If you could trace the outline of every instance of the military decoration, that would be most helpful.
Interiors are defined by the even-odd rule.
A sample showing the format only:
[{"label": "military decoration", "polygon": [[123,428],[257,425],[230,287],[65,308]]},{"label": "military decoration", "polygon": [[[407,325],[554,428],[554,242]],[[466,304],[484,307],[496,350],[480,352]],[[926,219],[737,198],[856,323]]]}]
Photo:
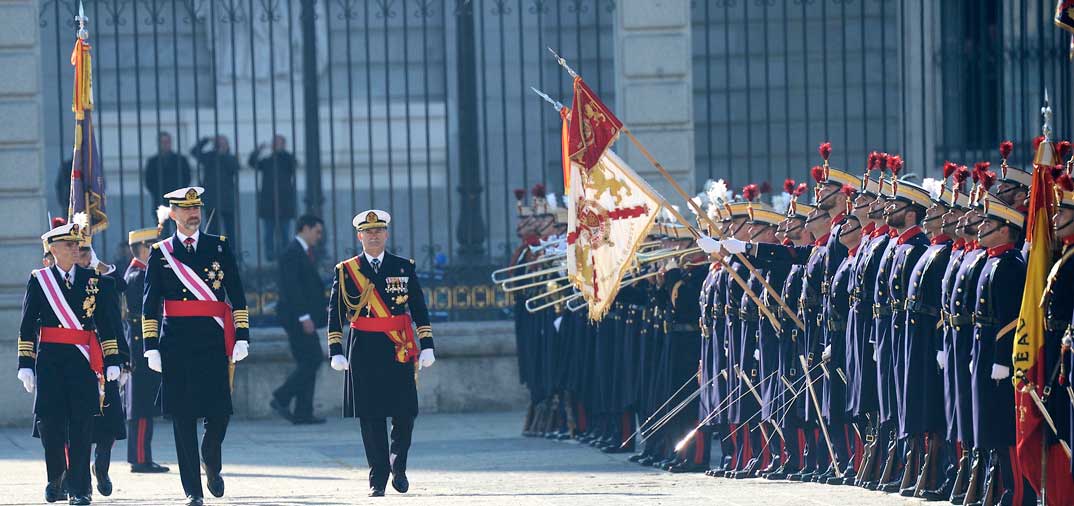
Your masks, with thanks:
[{"label": "military decoration", "polygon": [[101,290],[98,286],[98,278],[92,276],[87,283],[86,292],[88,296],[84,299],[82,307],[87,318],[92,318],[95,311],[96,295]]},{"label": "military decoration", "polygon": [[213,290],[219,290],[222,285],[222,281],[224,277],[224,272],[222,271],[220,263],[217,260],[211,263],[211,271],[210,269],[207,275],[211,283]]}]

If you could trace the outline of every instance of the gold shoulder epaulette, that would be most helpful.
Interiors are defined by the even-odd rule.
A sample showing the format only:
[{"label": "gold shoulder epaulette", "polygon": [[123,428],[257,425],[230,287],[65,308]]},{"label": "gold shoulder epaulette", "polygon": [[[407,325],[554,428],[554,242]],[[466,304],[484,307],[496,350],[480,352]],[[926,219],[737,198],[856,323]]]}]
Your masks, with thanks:
[{"label": "gold shoulder epaulette", "polygon": [[227,240],[227,236],[225,235],[220,235],[219,237],[221,242],[225,241]]},{"label": "gold shoulder epaulette", "polygon": [[160,244],[158,241],[157,243],[153,243],[152,246],[153,249],[159,249],[160,245]]}]

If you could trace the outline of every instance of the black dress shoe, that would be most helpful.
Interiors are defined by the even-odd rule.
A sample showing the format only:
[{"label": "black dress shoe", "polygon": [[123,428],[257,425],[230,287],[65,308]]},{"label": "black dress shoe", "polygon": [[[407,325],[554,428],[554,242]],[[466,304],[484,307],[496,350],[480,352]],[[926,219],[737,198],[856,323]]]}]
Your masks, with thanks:
[{"label": "black dress shoe", "polygon": [[900,491],[901,479],[897,479],[892,482],[881,484],[876,489],[887,493],[896,493]]},{"label": "black dress shoe", "polygon": [[186,506],[203,506],[204,502],[202,497],[194,496],[187,496],[187,501]]},{"label": "black dress shoe", "polygon": [[154,462],[150,462],[143,464],[132,464],[130,472],[133,473],[164,473],[169,472],[170,468],[166,467]]},{"label": "black dress shoe", "polygon": [[627,458],[628,462],[637,463],[645,457],[645,453],[637,453]]},{"label": "black dress shoe", "polygon": [[676,465],[670,466],[667,470],[672,473],[678,474],[687,473],[701,473],[707,471],[707,466],[690,463],[684,463]]},{"label": "black dress shoe", "polygon": [[62,486],[62,479],[58,479],[48,483],[45,490],[45,498],[46,502],[51,503],[68,499],[67,495]]},{"label": "black dress shoe", "polygon": [[68,503],[70,505],[76,505],[80,506],[91,505],[92,501],[91,497],[86,495],[74,495],[69,498]]},{"label": "black dress shoe", "polygon": [[293,425],[315,425],[322,424],[326,423],[326,419],[321,417],[310,416],[306,417],[297,417],[292,420]]},{"label": "black dress shoe", "polygon": [[218,498],[223,496],[225,492],[225,485],[223,479],[219,473],[211,473],[206,469],[206,488],[213,496]]},{"label": "black dress shoe", "polygon": [[385,488],[371,487],[367,497],[385,497]]},{"label": "black dress shoe", "polygon": [[937,501],[946,500],[950,497],[950,492],[943,489],[939,489],[935,490],[923,490],[921,495],[917,496],[929,502]]},{"label": "black dress shoe", "polygon": [[393,472],[393,477],[391,483],[394,489],[401,494],[405,494],[409,489],[409,482],[404,472],[402,472],[397,474]]},{"label": "black dress shoe", "polygon": [[638,464],[644,466],[651,466],[657,459],[652,456],[646,455],[635,462]]},{"label": "black dress shoe", "polygon": [[621,447],[618,445],[613,445],[611,446],[606,446],[601,448],[600,451],[604,453],[612,454],[629,453],[633,453],[634,449],[631,444],[623,447]]},{"label": "black dress shoe", "polygon": [[270,400],[270,408],[279,416],[286,420],[294,422],[295,418],[288,407],[274,397]]},{"label": "black dress shoe", "polygon": [[92,468],[94,476],[97,478],[97,491],[103,496],[110,496],[113,491],[113,485],[107,472],[102,472],[98,471],[98,467],[95,462]]}]

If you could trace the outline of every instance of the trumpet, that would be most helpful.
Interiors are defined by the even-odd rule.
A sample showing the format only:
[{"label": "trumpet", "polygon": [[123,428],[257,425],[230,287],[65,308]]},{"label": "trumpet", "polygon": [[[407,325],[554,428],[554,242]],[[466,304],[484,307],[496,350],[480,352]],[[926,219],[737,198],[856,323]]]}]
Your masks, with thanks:
[{"label": "trumpet", "polygon": [[639,252],[636,256],[636,262],[639,264],[644,264],[666,259],[671,258],[682,257],[701,252],[700,247],[695,246],[686,249],[672,248],[666,248],[645,253]]},{"label": "trumpet", "polygon": [[[547,282],[548,291],[532,297],[525,301],[525,307],[530,313],[535,312],[560,302],[570,297],[560,297],[553,300],[551,304],[543,304],[535,307],[534,304],[542,299],[548,298],[567,289],[572,289],[573,285],[569,283],[560,286],[555,282]],[[578,294],[570,294],[572,296]]]},{"label": "trumpet", "polygon": [[548,275],[555,274],[565,269],[565,266],[556,266],[545,269],[539,271],[535,271],[526,275],[509,279],[501,283],[500,287],[503,291],[508,293],[535,287],[543,285],[549,282],[558,282],[568,279],[565,273],[550,279],[540,279],[522,284],[517,283],[535,278],[541,278]]},{"label": "trumpet", "polygon": [[[565,259],[566,253],[563,254],[551,255],[534,260],[498,269],[492,272],[491,279],[493,283],[505,283],[514,280],[519,276],[528,277],[526,269],[533,266],[537,266],[542,264]],[[515,271],[521,271],[517,275]]]}]

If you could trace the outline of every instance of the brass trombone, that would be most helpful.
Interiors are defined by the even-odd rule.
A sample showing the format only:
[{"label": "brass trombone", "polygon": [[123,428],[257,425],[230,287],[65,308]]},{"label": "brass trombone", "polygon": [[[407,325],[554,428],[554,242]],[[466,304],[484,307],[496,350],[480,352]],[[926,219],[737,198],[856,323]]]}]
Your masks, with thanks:
[{"label": "brass trombone", "polygon": [[[547,256],[526,262],[498,269],[492,272],[491,279],[493,283],[505,283],[513,280],[519,276],[526,276],[528,273],[524,270],[532,266],[537,266],[546,263],[565,259],[566,254],[560,254]],[[521,272],[516,274],[516,270]]]},{"label": "brass trombone", "polygon": [[559,282],[568,279],[566,274],[549,279],[540,279],[523,284],[511,284],[556,273],[565,270],[565,266],[560,265],[529,273],[528,275],[515,277],[502,282],[500,286],[503,291],[508,293],[544,285],[550,282]]}]

